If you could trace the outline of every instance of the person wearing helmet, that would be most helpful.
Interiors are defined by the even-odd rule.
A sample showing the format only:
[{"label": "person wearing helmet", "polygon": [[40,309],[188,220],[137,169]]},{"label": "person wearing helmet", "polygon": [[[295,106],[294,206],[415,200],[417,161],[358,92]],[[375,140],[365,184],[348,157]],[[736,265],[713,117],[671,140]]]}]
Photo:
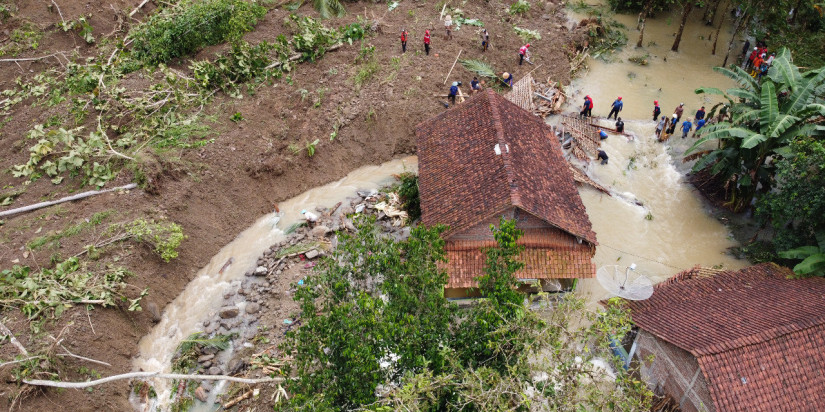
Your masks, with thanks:
[{"label": "person wearing helmet", "polygon": [[680,120],[684,110],[684,103],[680,103],[680,105],[675,108],[674,113],[676,116],[676,120],[677,122]]},{"label": "person wearing helmet", "polygon": [[429,30],[425,30],[424,41],[425,54],[429,56],[431,38],[430,37],[430,32]]},{"label": "person wearing helmet", "polygon": [[589,95],[586,95],[584,101],[579,117],[588,117],[592,116],[593,101]]},{"label": "person wearing helmet", "polygon": [[452,103],[454,106],[456,103],[456,96],[458,93],[458,87],[460,84],[460,82],[453,82],[449,90],[448,98]]},{"label": "person wearing helmet", "polygon": [[623,106],[622,98],[620,95],[613,103],[611,109],[607,117],[609,120],[611,117],[617,118],[619,112],[622,110]]},{"label": "person wearing helmet", "polygon": [[452,26],[453,24],[452,19],[450,15],[447,15],[445,18],[444,23],[446,31],[446,34],[445,39],[449,40],[452,39]]},{"label": "person wearing helmet", "polygon": [[522,64],[525,58],[529,61],[530,57],[530,53],[529,50],[530,44],[528,43],[520,48],[519,51],[519,65],[523,65]]},{"label": "person wearing helmet", "polygon": [[677,125],[679,119],[676,113],[675,112],[670,120],[671,123],[666,132],[669,135],[673,134]]},{"label": "person wearing helmet", "polygon": [[655,121],[661,112],[661,109],[657,100],[654,100],[653,119]]},{"label": "person wearing helmet", "polygon": [[511,87],[512,87],[513,82],[512,75],[507,72],[504,72],[502,76],[502,81],[506,86]]}]

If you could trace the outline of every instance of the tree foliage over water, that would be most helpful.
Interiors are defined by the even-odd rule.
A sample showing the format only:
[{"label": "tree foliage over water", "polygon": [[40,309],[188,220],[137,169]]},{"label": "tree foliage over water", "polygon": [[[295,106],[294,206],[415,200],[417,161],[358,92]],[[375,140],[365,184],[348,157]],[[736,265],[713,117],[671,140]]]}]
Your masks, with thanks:
[{"label": "tree foliage over water", "polygon": [[722,95],[730,107],[730,117],[709,125],[700,131],[701,138],[685,153],[689,154],[699,149],[707,141],[718,141],[719,147],[701,158],[694,166],[694,170],[707,169],[727,184],[729,196],[728,205],[736,212],[750,205],[760,186],[763,193],[774,187],[775,165],[768,160],[784,154],[793,140],[801,136],[825,137],[825,122],[821,119],[825,114],[825,107],[820,100],[825,88],[825,68],[802,72],[792,63],[790,52],[784,48],[778,54],[766,78],[759,82],[737,66],[714,69],[736,81],[741,87],[724,91],[714,88],[698,88],[695,93]]},{"label": "tree foliage over water", "polygon": [[[825,181],[822,174],[825,155],[822,143],[825,136],[825,67],[802,72],[792,61],[790,51],[781,49],[766,77],[759,81],[751,77],[741,68],[733,66],[729,69],[715,68],[735,80],[741,87],[723,91],[712,88],[700,88],[695,92],[723,95],[730,107],[729,116],[700,130],[701,139],[686,153],[697,151],[706,141],[718,141],[718,148],[707,153],[695,165],[693,170],[707,170],[725,184],[728,195],[728,206],[737,212],[753,205],[752,199],[756,198],[757,216],[765,224],[770,223],[774,230],[773,245],[778,252],[818,243],[825,238]],[[804,259],[810,264],[822,255],[823,268],[819,269],[813,266],[799,266],[794,270],[801,275],[825,273],[825,257],[817,245],[781,255],[788,259]]]},{"label": "tree foliage over water", "polygon": [[[357,235],[343,235],[338,248],[298,290],[295,299],[300,303],[302,326],[289,334],[282,348],[293,357],[291,375],[296,379],[287,381],[292,397],[287,408],[303,410],[520,410],[535,406],[549,410],[585,408],[591,410],[648,410],[651,392],[618,364],[608,349],[608,336],[622,336],[630,327],[628,314],[614,303],[599,315],[585,310],[583,301],[568,295],[554,306],[537,312],[524,305],[525,296],[516,290],[515,272],[521,265],[517,259],[521,248],[516,242],[521,234],[512,221],[503,220],[492,229],[499,246],[488,251],[486,273],[479,279],[481,292],[487,297],[471,309],[461,310],[443,296],[447,275],[439,264],[445,260],[444,243],[440,236],[445,227],[414,227],[408,240],[397,242],[382,236],[372,221],[359,221]],[[589,362],[600,356],[618,372],[609,372]]]}]

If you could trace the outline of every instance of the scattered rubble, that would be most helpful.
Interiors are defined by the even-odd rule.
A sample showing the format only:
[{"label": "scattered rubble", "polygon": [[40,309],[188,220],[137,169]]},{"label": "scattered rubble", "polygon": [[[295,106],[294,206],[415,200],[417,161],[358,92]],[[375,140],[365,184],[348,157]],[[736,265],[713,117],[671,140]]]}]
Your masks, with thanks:
[{"label": "scattered rubble", "polygon": [[[312,268],[338,244],[338,233],[356,231],[354,220],[358,214],[374,216],[377,224],[386,235],[400,241],[410,237],[410,227],[406,225],[407,213],[402,210],[397,194],[372,190],[362,191],[331,208],[315,208],[318,218],[316,222],[301,224],[257,259],[255,268],[247,273],[243,279],[234,281],[224,295],[223,306],[202,323],[204,333],[210,338],[222,335],[231,336],[231,349],[220,351],[213,347],[205,347],[197,358],[196,372],[214,375],[245,373],[257,377],[279,373],[281,363],[277,345],[289,330],[300,325],[299,310],[292,296],[297,287],[301,287],[304,278],[311,274]],[[228,401],[210,393],[219,388],[220,393],[227,393],[228,387],[204,381],[194,391],[194,397],[203,403],[213,399],[216,403]]]}]

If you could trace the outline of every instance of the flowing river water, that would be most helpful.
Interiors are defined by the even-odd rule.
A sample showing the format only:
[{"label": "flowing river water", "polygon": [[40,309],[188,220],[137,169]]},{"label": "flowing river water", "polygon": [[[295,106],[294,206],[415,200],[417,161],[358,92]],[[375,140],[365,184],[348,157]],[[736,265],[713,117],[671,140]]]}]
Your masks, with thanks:
[{"label": "flowing river water", "polygon": [[[345,178],[329,184],[309,190],[297,196],[278,204],[281,213],[272,212],[258,219],[253,225],[242,232],[231,242],[225,246],[202,268],[179,296],[166,306],[161,320],[139,343],[139,355],[133,363],[136,370],[170,372],[170,364],[177,347],[184,338],[203,330],[202,322],[221,307],[224,293],[243,279],[245,273],[255,268],[256,260],[273,244],[283,239],[285,230],[295,223],[301,221],[301,209],[313,211],[317,207],[330,207],[349,196],[354,196],[358,190],[376,189],[393,181],[393,175],[408,171],[417,172],[417,157],[412,156],[390,161],[378,166],[366,166],[349,173]],[[168,381],[158,380],[153,383],[158,395],[157,399],[162,403],[169,399],[171,388]]]},{"label": "flowing river water", "polygon": [[[711,56],[708,36],[713,30],[701,24],[688,23],[679,53],[669,51],[677,25],[678,16],[648,19],[645,38],[656,43],[639,52],[631,46],[613,56],[613,62],[590,61],[590,69],[568,87],[569,111],[575,111],[586,93],[595,101],[594,115],[606,116],[612,101],[621,95],[625,104],[622,114],[628,131],[635,133],[636,139],[630,143],[621,135],[613,135],[601,144],[610,157],[609,165],[589,164],[588,175],[612,189],[614,196],[609,196],[588,187],[581,187],[580,194],[600,243],[594,258],[596,266],[637,264],[638,271],[657,283],[682,270],[698,265],[739,269],[747,264],[726,254],[727,248],[736,245],[728,229],[709,215],[708,208],[683,175],[688,168],[678,160],[693,140],[676,137],[663,144],[653,137],[655,125],[651,118],[652,100],[659,100],[664,115],[669,115],[680,102],[686,103],[685,116],[692,116],[701,104],[710,107],[713,102],[693,93],[700,86],[727,88],[733,85],[728,79],[712,71],[712,66],[721,64],[730,34],[728,29],[723,29],[717,56]],[[417,158],[411,156],[375,166],[359,168],[337,182],[313,189],[279,204],[281,213],[265,215],[217,253],[179,296],[165,308],[162,319],[139,343],[140,354],[134,362],[135,369],[150,371],[169,371],[171,358],[182,339],[201,330],[201,322],[219,309],[224,292],[240,282],[246,272],[254,268],[258,257],[270,246],[284,238],[283,230],[299,220],[301,209],[313,210],[316,206],[328,207],[360,190],[376,188],[391,181],[393,174],[417,169]],[[593,279],[580,281],[578,291],[592,304],[610,295]],[[159,399],[169,399],[171,388],[167,382],[154,382]],[[641,66],[628,62],[628,57],[649,53],[649,65]],[[635,15],[615,17],[629,27],[635,27]],[[630,44],[634,44],[638,31],[629,30]],[[571,12],[571,21],[585,17]],[[741,42],[733,50],[741,49]]]}]

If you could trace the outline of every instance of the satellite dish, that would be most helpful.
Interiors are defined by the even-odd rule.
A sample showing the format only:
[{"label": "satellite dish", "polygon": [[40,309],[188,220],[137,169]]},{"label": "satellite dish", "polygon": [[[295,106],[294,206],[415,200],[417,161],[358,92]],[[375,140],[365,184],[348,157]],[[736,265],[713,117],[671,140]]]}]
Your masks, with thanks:
[{"label": "satellite dish", "polygon": [[628,267],[624,267],[617,265],[607,265],[600,268],[597,272],[596,277],[601,286],[613,295],[630,300],[644,300],[653,295],[653,286],[651,281],[645,276],[636,271],[636,264],[632,264]]}]

